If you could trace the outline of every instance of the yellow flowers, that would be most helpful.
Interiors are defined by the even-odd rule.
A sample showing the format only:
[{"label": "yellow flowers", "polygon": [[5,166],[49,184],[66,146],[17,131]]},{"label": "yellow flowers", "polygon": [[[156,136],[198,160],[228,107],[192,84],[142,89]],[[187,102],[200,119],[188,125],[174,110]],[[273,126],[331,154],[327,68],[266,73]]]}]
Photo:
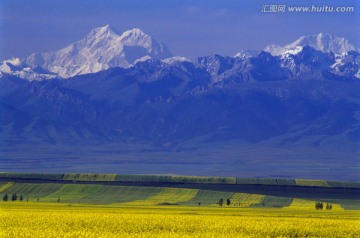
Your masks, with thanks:
[{"label": "yellow flowers", "polygon": [[216,207],[146,206],[126,206],[122,207],[104,206],[94,206],[59,204],[7,202],[0,204],[0,237],[8,238],[19,237],[131,237],[255,237],[360,237],[360,228],[359,211],[324,211],[281,209],[220,208]]}]

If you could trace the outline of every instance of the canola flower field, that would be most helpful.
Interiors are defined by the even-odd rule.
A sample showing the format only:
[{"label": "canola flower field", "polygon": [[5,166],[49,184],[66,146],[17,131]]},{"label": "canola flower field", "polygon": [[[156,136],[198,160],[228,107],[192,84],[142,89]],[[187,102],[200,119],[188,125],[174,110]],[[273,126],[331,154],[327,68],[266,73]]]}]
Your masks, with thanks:
[{"label": "canola flower field", "polygon": [[[118,180],[135,180],[144,181],[148,179],[155,180],[172,180],[196,183],[220,183],[231,184],[235,182],[232,178],[171,176],[164,177],[87,174],[44,175],[24,181],[8,180],[0,181],[0,196],[4,199],[0,204],[0,238],[21,237],[148,237],[309,237],[360,237],[360,210],[358,184],[348,184],[331,182],[299,180],[298,181],[268,180],[260,181],[264,184],[272,183],[305,186],[331,187],[333,185],[344,188],[348,185],[349,190],[322,190],[326,192],[334,191],[338,194],[324,194],[306,192],[299,198],[288,192],[281,193],[282,197],[259,193],[264,187],[260,186],[253,194],[231,190],[204,190],[199,187],[183,188],[160,186],[144,186],[116,185],[109,183],[76,183],[81,180],[109,181]],[[236,183],[257,183],[259,180],[237,179]],[[314,205],[320,202],[324,204],[324,210],[316,210]],[[51,183],[41,177],[55,179]],[[332,210],[325,209],[329,202]],[[70,182],[58,182],[60,178]],[[344,195],[344,191],[353,193]],[[224,203],[220,207],[220,199]],[[12,198],[17,194],[17,199]],[[231,201],[228,207],[227,201]]]},{"label": "canola flower field", "polygon": [[142,206],[122,205],[92,205],[57,203],[27,202],[0,202],[0,237],[8,238],[21,237],[116,237],[224,237],[360,237],[360,212],[356,210],[345,210],[339,209],[318,211],[308,208],[308,201],[297,200],[288,208],[246,208],[202,206],[160,206],[146,205]]}]

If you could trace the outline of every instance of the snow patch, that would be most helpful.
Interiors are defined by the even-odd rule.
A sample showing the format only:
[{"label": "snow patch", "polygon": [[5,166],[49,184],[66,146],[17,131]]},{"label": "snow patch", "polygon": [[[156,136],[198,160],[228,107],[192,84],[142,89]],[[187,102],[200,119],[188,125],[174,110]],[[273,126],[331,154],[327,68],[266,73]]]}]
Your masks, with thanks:
[{"label": "snow patch", "polygon": [[188,58],[179,56],[174,56],[176,57],[172,57],[161,60],[164,63],[168,64],[172,64],[178,62],[191,62]]}]

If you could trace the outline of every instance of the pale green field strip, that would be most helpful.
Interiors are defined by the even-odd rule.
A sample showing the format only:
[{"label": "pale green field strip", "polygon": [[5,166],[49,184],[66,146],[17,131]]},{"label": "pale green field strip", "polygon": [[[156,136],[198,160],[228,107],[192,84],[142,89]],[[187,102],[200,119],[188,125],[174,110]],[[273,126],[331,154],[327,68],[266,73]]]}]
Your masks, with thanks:
[{"label": "pale green field strip", "polygon": [[188,201],[195,197],[199,190],[195,189],[171,188],[162,188],[160,192],[156,195],[148,198],[144,200],[138,200],[131,202],[130,202],[126,204],[137,205],[166,205],[177,204]]},{"label": "pale green field strip", "polygon": [[212,177],[194,176],[172,176],[171,178],[171,182],[184,183],[197,183],[204,184],[202,183],[211,184],[236,184],[236,178],[234,177]]},{"label": "pale green field strip", "polygon": [[115,181],[129,182],[171,182],[171,176],[150,175],[117,175]]},{"label": "pale green field strip", "polygon": [[7,182],[9,183],[4,183],[0,184],[0,193],[5,192],[7,192],[5,191],[14,185],[14,182]]},{"label": "pale green field strip", "polygon": [[81,203],[98,204],[109,204],[116,203],[129,202],[137,200],[145,200],[161,192],[161,188],[157,187],[149,187],[127,186],[117,186],[103,185],[97,192],[88,196],[81,198]]},{"label": "pale green field strip", "polygon": [[48,183],[15,183],[5,191],[0,194],[2,195],[6,193],[9,194],[15,194],[15,192],[18,196],[23,195],[24,199],[29,199],[29,201],[33,201],[37,199],[38,197],[41,198],[47,196],[61,188],[63,186],[62,184]]},{"label": "pale green field strip", "polygon": [[[290,205],[291,206],[285,207],[283,208],[286,209],[297,209],[314,210],[315,208],[315,203],[319,201],[300,199],[295,198]],[[342,205],[338,204],[331,203],[332,205],[332,210],[334,211],[338,211],[345,210],[340,206]],[[324,210],[326,210],[326,202],[323,202]]]},{"label": "pale green field strip", "polygon": [[323,180],[310,180],[296,179],[295,182],[296,180],[296,185],[301,186],[308,186],[325,187],[329,187],[329,183],[328,185],[327,181]]},{"label": "pale green field strip", "polygon": [[67,180],[86,181],[115,181],[117,175],[115,174],[97,174],[85,173],[79,174],[71,173],[69,174],[64,174],[63,180]]},{"label": "pale green field strip", "polygon": [[227,199],[232,197],[234,193],[228,192],[204,190],[199,190],[195,197],[194,197],[186,202],[180,203],[183,205],[198,205],[200,202],[200,205],[205,205],[203,206],[209,205],[218,204],[219,199],[223,199],[225,201]]},{"label": "pale green field strip", "polygon": [[331,181],[327,181],[327,184],[331,187],[335,187],[352,188],[360,188],[360,183],[352,182],[341,182]]},{"label": "pale green field strip", "polygon": [[259,203],[251,205],[251,207],[267,207],[272,208],[270,207],[276,208],[280,208],[290,206],[293,200],[293,198],[280,197],[272,196],[265,196]]},{"label": "pale green field strip", "polygon": [[292,186],[296,186],[296,181],[293,179],[276,179],[277,185],[281,185]]},{"label": "pale green field strip", "polygon": [[236,184],[250,184],[269,185],[279,185],[294,186],[296,185],[296,181],[293,179],[286,179],[268,178],[236,178]]},{"label": "pale green field strip", "polygon": [[43,198],[42,200],[46,202],[55,202],[60,198],[61,201],[74,202],[81,202],[81,199],[92,195],[97,193],[103,185],[97,185],[89,184],[91,185],[83,184],[67,184],[65,185],[64,185],[56,191]]},{"label": "pale green field strip", "polygon": [[235,193],[231,198],[231,204],[232,206],[241,207],[249,207],[255,204],[259,204],[260,203],[264,200],[265,196],[265,195],[254,194],[240,193]]},{"label": "pale green field strip", "polygon": [[28,179],[32,179],[57,180],[62,180],[63,178],[63,174],[50,174],[32,173],[0,173],[0,177],[9,178]]},{"label": "pale green field strip", "polygon": [[263,178],[265,179],[259,178],[236,178],[236,184],[253,184],[270,185],[277,185],[277,179],[271,179]]}]

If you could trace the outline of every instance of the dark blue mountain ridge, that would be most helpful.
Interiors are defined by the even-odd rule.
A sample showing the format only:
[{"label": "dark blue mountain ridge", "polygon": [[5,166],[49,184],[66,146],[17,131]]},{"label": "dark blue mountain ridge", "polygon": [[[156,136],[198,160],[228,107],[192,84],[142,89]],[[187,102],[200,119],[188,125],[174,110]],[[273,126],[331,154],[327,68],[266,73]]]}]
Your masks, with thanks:
[{"label": "dark blue mountain ridge", "polygon": [[[129,68],[112,68],[97,73],[80,75],[65,79],[30,81],[3,73],[0,79],[1,135],[2,154],[4,167],[19,168],[14,161],[18,158],[27,158],[46,155],[39,163],[48,168],[49,163],[61,164],[68,158],[76,158],[64,168],[69,171],[78,169],[85,164],[93,169],[81,150],[96,145],[100,148],[109,148],[91,158],[111,158],[111,162],[104,162],[102,172],[113,171],[114,165],[132,153],[141,153],[142,163],[135,159],[129,172],[142,173],[181,173],[182,167],[196,162],[204,166],[204,170],[187,171],[191,174],[255,175],[246,166],[252,164],[254,169],[262,163],[279,163],[277,151],[287,151],[280,155],[288,160],[287,164],[272,171],[278,175],[314,178],[329,178],[333,176],[347,180],[358,180],[358,175],[353,168],[339,168],[339,173],[333,173],[345,155],[348,164],[356,164],[359,157],[360,119],[360,87],[358,75],[358,52],[350,51],[340,60],[332,53],[324,53],[309,47],[305,47],[297,54],[275,56],[263,51],[258,56],[241,59],[216,55],[199,58],[195,63],[178,61],[168,64],[160,60],[152,59],[140,62]],[[154,162],[155,153],[160,153],[162,159],[157,169],[138,165]],[[311,163],[319,165],[327,171],[308,168]],[[165,167],[177,160],[182,165],[178,167]],[[264,176],[273,176],[270,171],[258,170]],[[258,155],[250,147],[265,151]],[[29,147],[37,148],[29,155]],[[260,158],[269,158],[263,162],[256,162]],[[56,148],[70,148],[59,152]],[[60,158],[51,162],[49,157]],[[302,151],[298,155],[293,151]]]}]

